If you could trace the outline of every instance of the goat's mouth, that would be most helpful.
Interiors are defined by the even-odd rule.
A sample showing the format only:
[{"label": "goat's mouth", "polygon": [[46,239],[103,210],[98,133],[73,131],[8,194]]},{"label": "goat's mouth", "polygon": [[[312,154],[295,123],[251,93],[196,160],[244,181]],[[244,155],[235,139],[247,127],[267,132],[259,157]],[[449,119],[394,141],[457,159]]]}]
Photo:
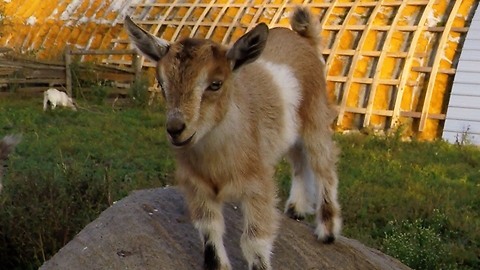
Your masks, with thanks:
[{"label": "goat's mouth", "polygon": [[173,140],[171,140],[171,144],[177,147],[182,147],[188,145],[193,139],[196,133],[193,133],[189,138],[183,141],[179,142],[177,142]]}]

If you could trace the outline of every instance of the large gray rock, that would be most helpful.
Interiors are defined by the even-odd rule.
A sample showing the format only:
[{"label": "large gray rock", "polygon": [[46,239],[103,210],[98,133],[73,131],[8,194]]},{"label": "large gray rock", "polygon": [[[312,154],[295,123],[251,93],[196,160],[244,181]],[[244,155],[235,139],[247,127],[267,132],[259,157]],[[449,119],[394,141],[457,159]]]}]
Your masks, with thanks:
[{"label": "large gray rock", "polygon": [[[186,269],[202,269],[202,248],[199,236],[189,220],[183,197],[177,188],[169,187],[161,189],[135,191],[129,196],[119,201],[105,211],[94,221],[89,224],[72,240],[39,269],[50,269],[88,270],[101,269]],[[311,225],[283,217],[279,234],[276,240],[273,257],[273,268],[293,270],[314,269],[369,269],[409,269],[397,260],[374,249],[365,246],[358,241],[342,237],[333,244],[325,245],[316,240]],[[225,243],[233,269],[248,269],[238,244],[243,224],[240,211],[232,204],[227,204],[224,211],[227,230]]]}]

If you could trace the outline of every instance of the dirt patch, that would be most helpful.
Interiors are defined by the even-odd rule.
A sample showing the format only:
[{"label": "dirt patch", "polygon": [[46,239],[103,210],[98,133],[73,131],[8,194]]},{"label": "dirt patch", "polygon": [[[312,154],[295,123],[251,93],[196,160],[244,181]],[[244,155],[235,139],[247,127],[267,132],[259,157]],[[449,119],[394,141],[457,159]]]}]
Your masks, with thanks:
[{"label": "dirt patch", "polygon": [[[202,249],[199,235],[189,220],[183,197],[176,187],[137,191],[116,203],[104,212],[94,221],[88,225],[50,260],[39,269],[143,269],[202,269]],[[342,237],[332,245],[326,245],[318,242],[313,233],[314,228],[308,224],[283,217],[279,234],[276,240],[273,257],[273,269],[304,269],[369,269],[410,269],[391,257],[371,248],[365,246],[358,241]],[[247,262],[243,259],[239,244],[239,240],[243,226],[241,212],[234,204],[227,204],[224,210],[227,233],[224,238],[227,250],[233,269],[247,269]]]}]

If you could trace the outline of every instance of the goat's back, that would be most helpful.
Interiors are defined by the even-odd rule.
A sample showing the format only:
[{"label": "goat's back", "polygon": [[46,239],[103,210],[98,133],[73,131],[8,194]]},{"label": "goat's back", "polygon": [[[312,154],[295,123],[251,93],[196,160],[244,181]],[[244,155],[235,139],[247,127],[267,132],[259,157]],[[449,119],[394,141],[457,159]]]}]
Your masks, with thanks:
[{"label": "goat's back", "polygon": [[[269,91],[274,93],[266,93],[268,101],[274,101],[275,98],[269,95],[281,95],[293,102],[292,98],[299,97],[300,103],[295,106],[300,115],[300,118],[306,117],[310,114],[319,114],[321,121],[330,123],[336,115],[336,111],[329,100],[326,87],[325,66],[319,54],[320,45],[311,39],[304,37],[289,29],[280,27],[271,29],[269,35],[266,46],[260,58],[253,64],[245,67],[237,79],[242,83],[248,85],[257,91]],[[297,80],[299,89],[290,88],[287,93],[279,88],[277,91],[260,87],[257,86],[263,83],[262,77],[264,72],[259,66],[265,67],[270,64],[286,67],[292,73],[291,76]],[[250,93],[253,95],[265,95],[265,93]],[[285,82],[280,87],[285,89]],[[252,77],[256,79],[250,80],[246,79]],[[284,75],[282,80],[287,81]],[[294,92],[298,91],[298,97]],[[247,77],[243,74],[249,74]]]}]

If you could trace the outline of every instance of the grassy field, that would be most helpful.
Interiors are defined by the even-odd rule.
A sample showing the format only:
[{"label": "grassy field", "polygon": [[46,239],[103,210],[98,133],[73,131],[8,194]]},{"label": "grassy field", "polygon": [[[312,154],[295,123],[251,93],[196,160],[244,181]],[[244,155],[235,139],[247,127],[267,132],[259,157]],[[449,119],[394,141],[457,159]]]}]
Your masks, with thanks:
[{"label": "grassy field", "polygon": [[[41,100],[0,99],[0,136],[12,133],[23,133],[23,140],[9,160],[7,174],[3,180],[4,188],[0,196],[0,269],[36,269],[101,212],[115,201],[127,196],[132,190],[159,187],[175,183],[171,176],[175,165],[166,140],[163,126],[164,120],[161,107],[146,109],[139,106],[117,108],[107,105],[90,106],[75,112],[65,109],[43,112]],[[343,208],[344,224],[343,234],[398,258],[414,269],[480,269],[480,150],[472,146],[451,145],[443,142],[403,142],[396,136],[386,138],[358,135],[336,135],[335,139],[342,151],[338,169],[340,177],[339,197]],[[277,176],[282,200],[287,196],[290,179],[288,166],[283,162],[278,166]]]}]

